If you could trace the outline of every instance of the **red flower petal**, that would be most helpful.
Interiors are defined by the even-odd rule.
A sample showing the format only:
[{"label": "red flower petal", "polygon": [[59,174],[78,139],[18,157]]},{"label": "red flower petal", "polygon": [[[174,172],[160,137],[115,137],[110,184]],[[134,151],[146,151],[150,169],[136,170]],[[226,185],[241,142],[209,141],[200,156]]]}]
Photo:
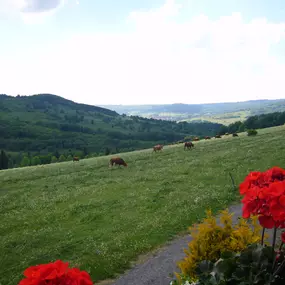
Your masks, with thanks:
[{"label": "red flower petal", "polygon": [[36,266],[32,266],[25,270],[25,274],[26,278],[20,281],[19,285],[42,285],[46,284],[53,285],[94,285],[89,274],[76,268],[68,268],[68,264],[59,260],[55,262],[47,264],[43,264]]},{"label": "red flower petal", "polygon": [[266,172],[269,173],[271,177],[271,181],[277,181],[275,180],[282,181],[285,179],[285,170],[279,167],[275,166],[276,167],[273,167]]},{"label": "red flower petal", "polygon": [[285,206],[285,195],[283,195],[279,198],[279,202],[281,206],[282,205],[284,208]]},{"label": "red flower petal", "polygon": [[284,182],[282,181],[277,181],[279,182],[274,182],[270,184],[269,188],[267,193],[268,193],[269,196],[274,197],[278,197],[284,194],[285,192],[285,180]]},{"label": "red flower petal", "polygon": [[275,227],[275,222],[272,217],[268,216],[259,216],[259,221],[261,226],[268,229],[271,229]]}]

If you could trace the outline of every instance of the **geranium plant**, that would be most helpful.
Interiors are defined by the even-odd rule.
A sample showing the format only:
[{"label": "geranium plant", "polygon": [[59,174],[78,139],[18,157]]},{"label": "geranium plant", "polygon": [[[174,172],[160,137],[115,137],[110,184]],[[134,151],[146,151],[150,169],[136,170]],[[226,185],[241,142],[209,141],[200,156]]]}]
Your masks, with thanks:
[{"label": "geranium plant", "polygon": [[89,274],[76,268],[69,268],[69,264],[66,262],[62,262],[61,260],[57,260],[57,261],[46,264],[42,264],[30,267],[25,270],[24,273],[25,278],[20,281],[18,285],[47,285],[45,284],[52,285],[94,285]]},{"label": "geranium plant", "polygon": [[[193,281],[198,285],[227,285],[236,285],[240,284],[247,285],[251,284],[264,285],[277,285],[285,284],[285,251],[283,247],[285,243],[285,230],[281,235],[281,241],[278,249],[276,243],[278,235],[278,231],[285,229],[285,170],[279,167],[274,167],[264,172],[251,172],[240,185],[240,194],[243,196],[242,201],[243,204],[242,215],[244,219],[257,218],[262,228],[260,242],[255,241],[249,242],[244,249],[226,249],[220,252],[220,256],[205,258],[196,265],[194,273],[192,268],[190,274],[182,270],[181,278],[176,281],[182,284],[189,284]],[[272,229],[272,243],[269,247],[265,242],[266,229]],[[195,275],[195,281],[190,275]]]}]

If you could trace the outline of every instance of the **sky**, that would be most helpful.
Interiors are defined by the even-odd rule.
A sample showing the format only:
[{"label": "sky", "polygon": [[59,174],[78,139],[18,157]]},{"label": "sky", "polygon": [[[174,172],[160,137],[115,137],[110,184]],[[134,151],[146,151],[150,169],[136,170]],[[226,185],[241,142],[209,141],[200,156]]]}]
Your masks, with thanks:
[{"label": "sky", "polygon": [[0,93],[14,96],[47,93],[55,94],[76,102],[94,105],[117,104],[127,105],[136,104],[160,104],[183,103],[189,104],[242,101],[260,99],[274,99],[285,98],[285,0],[119,0],[0,0]]}]

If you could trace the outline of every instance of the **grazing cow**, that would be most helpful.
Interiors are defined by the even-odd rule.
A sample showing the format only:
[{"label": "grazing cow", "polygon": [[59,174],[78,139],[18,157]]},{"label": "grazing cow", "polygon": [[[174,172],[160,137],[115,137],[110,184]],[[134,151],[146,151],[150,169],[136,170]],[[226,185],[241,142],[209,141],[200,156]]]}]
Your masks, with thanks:
[{"label": "grazing cow", "polygon": [[184,146],[184,150],[186,149],[190,149],[195,146],[194,145],[192,142],[191,142],[185,142]]},{"label": "grazing cow", "polygon": [[232,136],[234,137],[238,137],[238,134],[237,133],[233,133]]},{"label": "grazing cow", "polygon": [[198,141],[201,140],[197,137],[196,137],[192,140],[194,141]]},{"label": "grazing cow", "polygon": [[127,167],[127,164],[122,158],[118,157],[113,157],[115,158],[111,158],[109,163],[109,167],[113,166],[115,163],[115,165],[119,165],[119,167],[122,165],[126,167]]},{"label": "grazing cow", "polygon": [[212,138],[209,136],[207,136],[206,135],[205,140],[208,140]]},{"label": "grazing cow", "polygon": [[221,138],[221,136],[220,135],[216,135],[215,138]]},{"label": "grazing cow", "polygon": [[163,145],[157,145],[153,147],[153,151],[155,152],[158,151],[162,151],[163,147]]},{"label": "grazing cow", "polygon": [[75,161],[79,161],[79,157],[73,157],[73,163]]},{"label": "grazing cow", "polygon": [[228,134],[230,133],[225,133],[226,136],[230,135]]}]

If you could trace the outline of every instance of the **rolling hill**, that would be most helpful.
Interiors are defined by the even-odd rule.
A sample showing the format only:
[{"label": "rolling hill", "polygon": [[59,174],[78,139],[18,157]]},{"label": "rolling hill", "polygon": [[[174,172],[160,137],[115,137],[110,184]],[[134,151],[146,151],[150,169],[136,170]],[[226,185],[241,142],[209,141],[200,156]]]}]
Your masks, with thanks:
[{"label": "rolling hill", "polygon": [[168,120],[183,121],[208,121],[225,124],[229,124],[239,120],[244,120],[250,116],[269,113],[285,111],[285,99],[281,99],[277,100],[254,100],[242,102],[228,103],[198,104],[180,104],[158,105],[134,105],[130,106],[118,105],[109,105],[101,106],[117,112],[120,114],[136,115],[148,118],[152,118]]},{"label": "rolling hill", "polygon": [[104,108],[76,103],[58,96],[49,94],[41,94],[30,96],[19,96],[15,97],[4,95],[0,95],[0,148],[11,153],[28,152],[35,154],[55,153],[57,157],[61,152],[66,154],[70,153],[81,152],[77,155],[84,157],[89,154],[105,154],[146,148],[158,143],[165,143],[180,140],[189,135],[215,135],[219,130],[222,124],[202,123],[181,123],[143,118],[135,116],[130,117],[125,115],[120,115],[114,111]]},{"label": "rolling hill", "polygon": [[149,149],[121,154],[128,164],[127,168],[108,169],[109,156],[85,159],[77,163],[68,162],[0,171],[0,214],[1,218],[0,231],[0,284],[18,284],[24,270],[29,266],[61,259],[90,273],[94,282],[115,277],[126,270],[138,256],[160,246],[177,235],[186,231],[188,227],[203,217],[206,209],[211,208],[214,213],[235,201],[239,201],[238,191],[234,192],[229,175],[230,170],[237,186],[250,171],[258,170],[263,171],[273,166],[285,167],[284,147],[285,127],[281,126],[259,130],[257,137],[249,137],[242,133],[236,138],[227,136],[218,140],[195,142],[195,148],[190,151],[184,151],[182,145],[165,147],[162,153],[154,153]]}]

